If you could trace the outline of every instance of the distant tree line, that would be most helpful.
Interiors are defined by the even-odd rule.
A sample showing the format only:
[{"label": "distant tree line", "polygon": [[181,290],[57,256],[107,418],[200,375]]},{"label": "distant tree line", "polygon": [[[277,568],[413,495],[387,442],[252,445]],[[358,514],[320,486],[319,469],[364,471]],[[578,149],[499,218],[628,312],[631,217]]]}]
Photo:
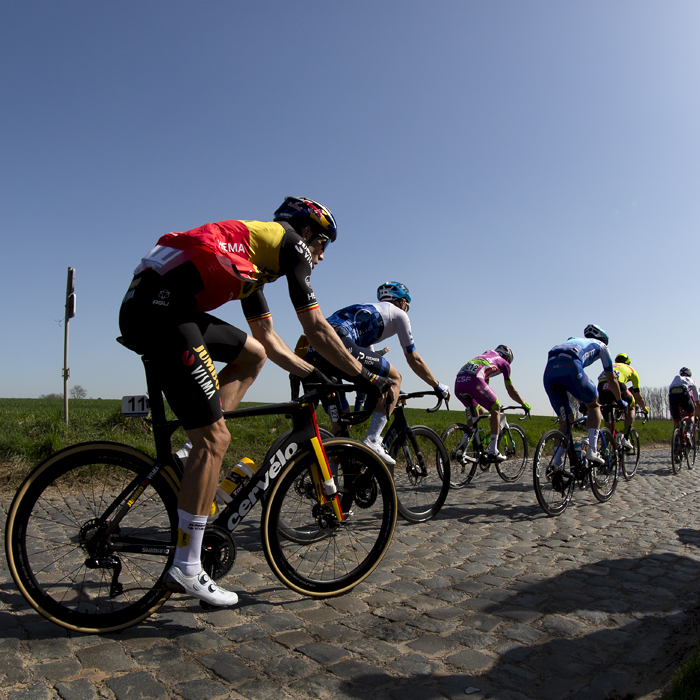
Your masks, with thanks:
[{"label": "distant tree line", "polygon": [[[70,397],[74,399],[83,399],[87,397],[87,391],[80,385],[74,385],[71,389],[69,393]],[[63,399],[63,393],[50,393],[40,395],[39,399]]]},{"label": "distant tree line", "polygon": [[[669,387],[663,387],[653,388],[649,387],[639,387],[646,405],[649,409],[651,419],[664,420],[670,420],[670,412],[668,400]],[[568,396],[575,420],[583,415],[579,410],[580,402],[569,393]]]},{"label": "distant tree line", "polygon": [[667,386],[654,388],[648,387],[641,387],[640,390],[646,404],[650,412],[650,418],[654,419],[665,420],[670,419],[670,412],[668,398],[669,389]]}]

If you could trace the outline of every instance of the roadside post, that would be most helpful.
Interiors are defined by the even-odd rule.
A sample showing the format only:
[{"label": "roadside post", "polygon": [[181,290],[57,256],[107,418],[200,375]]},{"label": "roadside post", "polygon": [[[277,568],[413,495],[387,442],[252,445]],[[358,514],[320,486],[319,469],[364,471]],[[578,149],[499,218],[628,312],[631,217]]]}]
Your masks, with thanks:
[{"label": "roadside post", "polygon": [[68,365],[68,349],[69,327],[69,319],[74,317],[76,312],[75,277],[75,268],[68,267],[66,296],[65,309],[64,340],[64,364],[63,369],[64,391],[64,409],[65,423],[68,424],[68,380],[70,376],[70,369]]}]

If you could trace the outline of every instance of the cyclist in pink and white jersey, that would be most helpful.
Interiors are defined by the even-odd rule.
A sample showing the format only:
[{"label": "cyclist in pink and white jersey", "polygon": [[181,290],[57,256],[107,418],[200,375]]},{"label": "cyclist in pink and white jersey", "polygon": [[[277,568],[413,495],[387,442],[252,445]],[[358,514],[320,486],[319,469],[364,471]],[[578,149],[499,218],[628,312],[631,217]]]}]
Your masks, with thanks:
[{"label": "cyclist in pink and white jersey", "polygon": [[468,427],[473,428],[473,415],[479,404],[490,412],[491,437],[488,453],[493,461],[501,462],[507,459],[497,449],[500,420],[500,403],[494,391],[489,385],[489,380],[499,374],[503,375],[507,392],[512,399],[522,405],[528,414],[531,408],[522,398],[514,386],[510,377],[513,352],[509,347],[501,344],[494,350],[489,350],[471,360],[460,369],[455,381],[455,394],[464,405]]}]

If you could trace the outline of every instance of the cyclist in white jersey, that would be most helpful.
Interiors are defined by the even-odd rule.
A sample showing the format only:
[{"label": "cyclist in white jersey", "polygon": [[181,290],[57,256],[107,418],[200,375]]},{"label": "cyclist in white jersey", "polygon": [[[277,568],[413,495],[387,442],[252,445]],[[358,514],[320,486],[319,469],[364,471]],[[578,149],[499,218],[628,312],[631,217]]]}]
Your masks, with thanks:
[{"label": "cyclist in white jersey", "polygon": [[[339,310],[327,319],[349,352],[366,368],[381,377],[389,377],[393,382],[388,394],[388,412],[384,407],[384,403],[380,400],[375,407],[368,432],[364,442],[386,462],[391,465],[395,463],[382,446],[381,433],[398,400],[401,383],[401,374],[381,354],[370,349],[376,344],[381,343],[394,335],[398,336],[408,364],[415,374],[433,388],[438,390],[443,399],[448,400],[450,395],[449,388],[437,380],[416,350],[407,312],[411,301],[411,296],[407,287],[399,282],[385,282],[377,290],[378,303],[352,305]],[[344,376],[310,346],[304,359],[325,374]]]},{"label": "cyclist in white jersey", "polygon": [[675,429],[680,426],[681,411],[690,416],[691,423],[694,423],[698,405],[700,401],[698,389],[696,382],[692,378],[692,373],[690,369],[686,367],[682,367],[674,378],[669,387],[669,406]]}]

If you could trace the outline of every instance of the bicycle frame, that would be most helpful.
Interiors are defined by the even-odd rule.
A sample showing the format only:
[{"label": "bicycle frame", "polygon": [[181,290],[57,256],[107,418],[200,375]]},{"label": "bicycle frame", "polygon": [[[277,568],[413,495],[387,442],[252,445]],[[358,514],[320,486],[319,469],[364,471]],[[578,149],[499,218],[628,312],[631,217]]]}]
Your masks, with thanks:
[{"label": "bicycle frame", "polygon": [[[271,415],[289,415],[292,420],[292,431],[273,454],[268,458],[221,512],[213,523],[233,533],[245,517],[266,494],[287,463],[307,445],[314,451],[319,471],[311,471],[320,507],[330,506],[337,522],[343,522],[345,518],[334,485],[333,477],[319,432],[314,401],[326,392],[339,389],[339,385],[333,385],[322,392],[312,391],[294,401],[239,409],[223,412],[224,420]],[[172,453],[171,436],[181,425],[180,419],[167,419],[161,389],[154,377],[148,357],[142,357],[145,370],[157,457],[156,463],[144,477],[137,477],[123,492],[132,492],[122,509],[110,523],[107,531],[107,535],[115,530],[126,513],[135,503],[161,469],[166,469],[179,487],[183,473],[180,465]],[[141,542],[133,545],[135,552],[147,547],[150,553],[167,555],[175,548],[174,543],[165,548],[159,543]],[[108,509],[101,518],[105,523],[114,512]],[[359,417],[365,418],[364,411]]]},{"label": "bicycle frame", "polygon": [[[510,430],[510,425],[507,418],[506,411],[516,409],[522,409],[522,407],[514,405],[512,406],[500,407],[499,438],[504,431]],[[481,420],[490,419],[490,413],[472,417],[472,422],[471,431],[478,431],[478,424]],[[484,441],[480,439],[477,447],[480,457],[480,463],[482,462],[485,451],[485,446]],[[529,414],[525,414],[523,417],[517,420],[523,421]],[[487,462],[485,466],[489,467],[492,462]]]},{"label": "bicycle frame", "polygon": [[[410,399],[419,398],[429,395],[435,395],[434,390],[428,391],[415,392],[410,394],[401,394],[393,413],[390,424],[383,439],[382,444],[388,453],[394,441],[402,434],[406,434],[410,440],[416,453],[422,461],[422,455],[419,447],[411,429],[407,422],[404,409],[406,401]],[[433,407],[425,410],[429,413],[433,413],[440,409],[443,399],[438,396],[438,403]]]}]

